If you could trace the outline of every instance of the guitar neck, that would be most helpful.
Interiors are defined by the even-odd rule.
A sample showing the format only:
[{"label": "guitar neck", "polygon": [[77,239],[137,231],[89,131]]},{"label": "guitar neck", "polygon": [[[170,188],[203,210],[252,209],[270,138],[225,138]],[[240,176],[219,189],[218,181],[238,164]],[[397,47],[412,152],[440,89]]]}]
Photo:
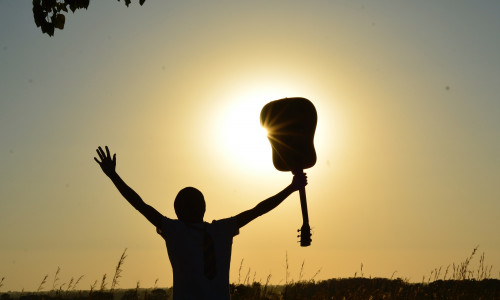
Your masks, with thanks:
[{"label": "guitar neck", "polygon": [[303,223],[301,229],[299,230],[300,232],[300,243],[302,247],[306,247],[310,245],[311,241],[311,235],[308,215],[307,202],[305,188],[305,186],[302,186],[299,190],[301,207]]},{"label": "guitar neck", "polygon": [[302,213],[303,225],[305,225],[309,226],[308,210],[307,206],[307,202],[305,190],[305,187],[301,187],[299,190],[301,207]]}]

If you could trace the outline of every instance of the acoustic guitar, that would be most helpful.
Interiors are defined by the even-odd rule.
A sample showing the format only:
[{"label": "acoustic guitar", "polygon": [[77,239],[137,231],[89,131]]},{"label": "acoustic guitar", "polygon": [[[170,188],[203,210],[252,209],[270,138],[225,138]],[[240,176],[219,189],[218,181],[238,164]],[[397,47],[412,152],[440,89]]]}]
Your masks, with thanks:
[{"label": "acoustic guitar", "polygon": [[[272,157],[275,168],[280,171],[290,171],[294,174],[302,174],[304,169],[310,168],[316,164],[316,152],[314,146],[314,137],[317,121],[317,112],[312,102],[304,98],[297,97],[295,98],[286,98],[273,101],[265,105],[261,112],[260,118],[261,124],[268,132],[268,136],[272,149]],[[308,215],[305,187],[299,189],[303,223],[301,229],[299,229],[301,247],[309,246],[311,242],[311,234]]]}]

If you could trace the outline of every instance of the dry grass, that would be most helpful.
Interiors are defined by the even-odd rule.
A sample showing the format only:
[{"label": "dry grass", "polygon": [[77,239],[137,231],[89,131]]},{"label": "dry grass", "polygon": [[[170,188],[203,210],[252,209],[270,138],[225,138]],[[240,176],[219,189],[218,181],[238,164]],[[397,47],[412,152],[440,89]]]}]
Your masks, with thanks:
[{"label": "dry grass", "polygon": [[126,257],[126,252],[127,248],[125,248],[124,252],[123,252],[115,269],[115,274],[114,274],[110,290],[113,291],[118,284],[118,281],[121,276],[122,268],[121,268],[123,264]]},{"label": "dry grass", "polygon": [[427,282],[428,283],[439,280],[474,280],[478,281],[486,279],[491,279],[493,265],[485,265],[485,253],[483,252],[480,257],[478,264],[477,269],[471,269],[471,263],[473,259],[476,255],[479,245],[475,247],[470,255],[464,259],[464,261],[458,264],[453,263],[447,266],[445,270],[443,271],[441,266],[432,270],[426,281],[426,277],[424,275],[422,282]]},{"label": "dry grass", "polygon": [[[230,285],[231,299],[236,300],[241,299],[264,300],[325,299],[353,300],[362,299],[468,299],[500,299],[500,279],[492,279],[492,266],[485,263],[485,253],[481,253],[476,269],[471,264],[478,254],[478,246],[476,246],[470,255],[458,264],[452,263],[445,268],[441,266],[432,270],[429,276],[424,276],[421,283],[411,283],[406,279],[394,278],[397,271],[393,272],[390,279],[384,278],[365,278],[362,262],[359,270],[350,278],[315,281],[316,276],[320,273],[321,268],[314,273],[309,279],[304,279],[305,261],[301,263],[297,280],[292,279],[289,265],[288,254],[285,255],[285,281],[283,285],[270,285],[271,273],[267,276],[264,282],[260,280],[256,281],[256,272],[252,272],[250,267],[244,270],[242,258],[238,272],[238,282]],[[172,293],[171,289],[157,289],[158,278],[151,289],[141,288],[138,280],[135,289],[123,290],[117,289],[122,272],[127,250],[125,248],[116,266],[110,288],[107,288],[107,277],[105,273],[101,280],[95,280],[88,291],[77,290],[76,287],[84,276],[80,276],[76,281],[72,276],[67,284],[60,279],[61,268],[58,267],[52,280],[52,290],[44,291],[49,275],[44,276],[35,293],[18,293],[12,297],[8,294],[1,295],[2,299],[16,299],[22,296],[28,296],[32,299],[131,299],[137,300],[142,299],[167,299]],[[1,277],[0,282],[0,288],[4,287],[5,277]],[[100,289],[96,289],[100,281]]]}]

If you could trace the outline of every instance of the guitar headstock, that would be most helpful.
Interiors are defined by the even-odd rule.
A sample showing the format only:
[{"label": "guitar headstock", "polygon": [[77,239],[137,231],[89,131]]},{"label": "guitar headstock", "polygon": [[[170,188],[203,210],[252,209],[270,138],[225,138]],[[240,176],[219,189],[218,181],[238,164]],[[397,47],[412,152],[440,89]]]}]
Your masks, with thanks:
[{"label": "guitar headstock", "polygon": [[312,240],[311,237],[311,230],[309,224],[303,224],[301,228],[296,231],[301,233],[296,237],[300,237],[300,244],[303,248],[304,247],[310,246]]}]

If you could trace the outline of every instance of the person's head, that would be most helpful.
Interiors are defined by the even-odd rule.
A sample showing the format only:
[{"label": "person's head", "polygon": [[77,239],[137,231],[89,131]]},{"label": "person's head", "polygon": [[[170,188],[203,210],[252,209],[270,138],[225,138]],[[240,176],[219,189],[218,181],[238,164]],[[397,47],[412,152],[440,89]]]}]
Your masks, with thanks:
[{"label": "person's head", "polygon": [[174,208],[177,216],[179,220],[192,223],[198,223],[203,221],[206,206],[204,198],[202,193],[198,189],[191,187],[186,187],[179,191],[175,199],[174,204]]}]

